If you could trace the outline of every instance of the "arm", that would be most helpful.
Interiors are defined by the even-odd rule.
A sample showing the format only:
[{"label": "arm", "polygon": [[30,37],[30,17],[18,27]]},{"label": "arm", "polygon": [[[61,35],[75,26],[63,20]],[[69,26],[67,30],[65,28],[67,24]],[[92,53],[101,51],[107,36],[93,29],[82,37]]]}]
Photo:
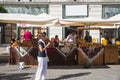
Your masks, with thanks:
[{"label": "arm", "polygon": [[69,42],[70,36],[69,34],[66,39],[67,42]]},{"label": "arm", "polygon": [[49,42],[43,49],[42,45],[39,45],[39,49],[42,53],[45,49],[46,51],[46,48],[48,48],[50,44]]}]

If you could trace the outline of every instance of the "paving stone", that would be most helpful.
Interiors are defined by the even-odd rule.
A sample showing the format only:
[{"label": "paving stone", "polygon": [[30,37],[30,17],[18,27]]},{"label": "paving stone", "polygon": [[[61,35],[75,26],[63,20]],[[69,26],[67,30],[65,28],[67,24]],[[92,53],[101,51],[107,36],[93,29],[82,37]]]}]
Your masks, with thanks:
[{"label": "paving stone", "polygon": [[[96,66],[92,66],[89,68],[88,69],[84,68],[83,67],[83,66],[76,65],[74,66],[48,66],[47,75],[47,80],[120,80],[120,65],[110,65]],[[37,66],[25,65],[25,68],[21,70],[19,70],[18,65],[10,65],[7,63],[2,62],[1,64],[0,62],[0,80],[34,80],[36,71],[37,70]],[[2,54],[3,55],[4,52],[5,54],[5,47],[0,47],[0,58]],[[9,54],[8,55],[9,57]]]}]

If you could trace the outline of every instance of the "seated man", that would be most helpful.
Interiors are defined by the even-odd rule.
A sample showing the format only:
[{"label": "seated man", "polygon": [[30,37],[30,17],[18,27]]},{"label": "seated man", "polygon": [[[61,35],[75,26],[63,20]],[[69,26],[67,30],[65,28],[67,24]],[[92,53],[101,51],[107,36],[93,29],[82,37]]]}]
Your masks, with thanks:
[{"label": "seated man", "polygon": [[84,37],[85,42],[90,43],[92,43],[92,37],[90,36],[88,31],[86,31],[85,39]]}]

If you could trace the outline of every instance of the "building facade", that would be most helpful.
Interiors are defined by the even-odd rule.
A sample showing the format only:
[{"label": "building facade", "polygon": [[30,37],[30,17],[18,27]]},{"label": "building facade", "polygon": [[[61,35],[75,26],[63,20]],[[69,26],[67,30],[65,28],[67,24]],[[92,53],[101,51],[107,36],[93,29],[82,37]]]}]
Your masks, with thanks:
[{"label": "building facade", "polygon": [[[0,5],[5,7],[8,11],[10,13],[18,13],[33,14],[35,15],[43,13],[47,13],[51,15],[52,16],[60,18],[58,19],[72,18],[76,18],[93,17],[103,18],[105,19],[109,18],[115,15],[120,13],[120,0],[0,0]],[[18,33],[18,28],[13,24],[9,25],[8,25],[5,27],[1,27],[1,31],[2,43],[8,43],[10,40],[11,36],[13,36]],[[47,32],[49,37],[51,38],[55,36],[57,33],[61,39],[66,37],[68,34],[65,32],[70,28],[65,28],[59,27],[59,28],[54,26],[53,27],[47,28],[45,28]],[[35,33],[40,31],[37,31],[42,29],[43,28],[37,29],[39,28],[29,28],[35,35]],[[110,29],[106,30],[109,31],[112,35],[115,29]],[[22,27],[23,30],[27,28],[23,27]],[[10,27],[6,27],[8,26],[10,26]],[[120,35],[120,33],[117,34]],[[118,31],[119,33],[119,28]],[[9,30],[9,34],[8,32]]]}]

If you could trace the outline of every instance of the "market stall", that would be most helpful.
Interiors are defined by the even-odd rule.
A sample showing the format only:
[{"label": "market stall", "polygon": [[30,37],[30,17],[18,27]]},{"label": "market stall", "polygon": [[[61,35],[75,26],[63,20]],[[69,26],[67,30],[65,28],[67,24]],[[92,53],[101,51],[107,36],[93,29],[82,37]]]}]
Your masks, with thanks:
[{"label": "market stall", "polygon": [[[85,43],[84,41],[80,40],[78,40],[78,46],[71,47],[71,44],[70,46],[66,45],[59,47],[52,47],[48,48],[48,56],[50,60],[49,65],[72,65],[76,64],[83,65],[89,65],[87,64],[94,65],[103,65],[104,63],[107,64],[107,60],[108,62],[106,55],[107,57],[111,48],[108,45],[104,46],[99,43],[96,43],[96,40],[92,40],[93,43],[91,44]],[[29,43],[30,42],[23,42],[17,49],[13,47],[10,50],[10,64],[16,64],[20,61],[22,61],[26,63],[24,64],[31,65],[36,65],[37,63],[37,43],[35,42],[38,42],[33,40]],[[87,26],[87,30],[89,30],[92,28],[89,26],[108,25],[114,25],[105,22],[110,22],[102,19],[97,19],[97,20],[93,18],[84,18],[86,19],[78,20],[60,20],[60,23],[63,24],[62,22],[64,22],[66,24],[75,25],[75,24],[83,26]],[[115,51],[116,56],[114,56],[115,59],[113,61],[115,60],[116,64],[118,61],[118,55],[117,57],[118,52],[116,48]],[[101,28],[97,28],[95,27],[92,29],[97,29],[101,30]],[[82,30],[84,30],[86,27],[83,27]],[[100,38],[101,36],[101,32],[100,32],[99,36],[100,34]],[[79,32],[81,29],[78,29]],[[55,20],[53,19],[52,19],[53,21]],[[101,42],[101,37],[100,40]],[[115,48],[114,45],[113,47]],[[53,23],[52,21],[51,23]],[[79,36],[79,33],[78,34]],[[22,50],[24,51],[21,51]]]},{"label": "market stall", "polygon": [[[109,44],[104,40],[101,41],[101,31],[100,32],[100,43],[95,42],[95,40],[92,40],[92,43],[87,43],[83,40],[84,39],[80,37],[79,40],[79,45],[78,52],[79,50],[78,55],[78,64],[81,65],[96,65],[111,64],[118,64],[118,59],[119,61],[118,55],[119,57],[118,52],[118,46],[114,44],[116,43],[114,42],[110,44]],[[98,29],[98,30],[102,30],[102,28],[79,28],[78,31],[78,35],[80,31],[83,30],[92,30],[90,29],[94,30]]]},{"label": "market stall", "polygon": [[[23,62],[27,65],[37,65],[37,57],[38,53],[37,40],[33,40],[29,41],[26,42],[26,41],[21,42],[19,47],[11,47],[10,50],[10,56],[9,63],[10,65],[14,65],[15,63],[15,65],[19,63],[19,62]],[[72,65],[76,64],[77,59],[76,55],[77,57],[77,48],[72,46],[72,47],[68,45],[65,44],[64,46],[54,47],[50,47],[47,49],[49,60],[48,64],[51,65]]]},{"label": "market stall", "polygon": [[[65,45],[61,47],[50,47],[47,49],[49,60],[48,64],[51,65],[73,65],[77,64],[83,66],[88,65],[88,64],[96,66],[96,65],[113,64],[117,64],[118,62],[118,47],[115,45],[109,45],[103,46],[102,44],[98,43],[92,43],[90,44],[84,43],[82,44],[78,47],[78,48],[74,46],[75,47],[71,47],[67,45],[67,46]],[[38,49],[34,44],[34,46],[32,45],[28,47],[28,45],[24,43],[24,47],[22,44],[19,48],[11,47],[10,49],[10,53],[9,64],[12,65],[16,65],[20,62],[24,62],[27,65],[37,65],[37,61]]]}]

